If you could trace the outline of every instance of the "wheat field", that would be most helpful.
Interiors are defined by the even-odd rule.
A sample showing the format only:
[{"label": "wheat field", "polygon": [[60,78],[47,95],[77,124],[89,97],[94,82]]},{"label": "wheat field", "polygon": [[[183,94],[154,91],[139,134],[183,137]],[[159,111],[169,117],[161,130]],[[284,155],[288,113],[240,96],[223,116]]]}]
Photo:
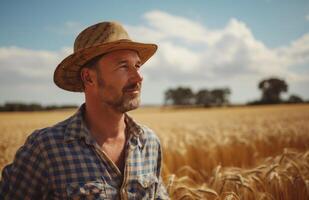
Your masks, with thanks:
[{"label": "wheat field", "polygon": [[[143,108],[130,112],[135,120],[152,128],[160,138],[163,150],[164,162],[162,176],[172,199],[185,199],[236,200],[240,199],[259,200],[309,200],[309,104],[301,105],[286,105],[205,109],[197,108],[187,109],[155,108]],[[0,113],[0,132],[1,136],[0,145],[0,170],[12,160],[16,151],[24,142],[26,138],[33,130],[54,124],[70,116],[74,110],[61,111],[24,113]]]}]

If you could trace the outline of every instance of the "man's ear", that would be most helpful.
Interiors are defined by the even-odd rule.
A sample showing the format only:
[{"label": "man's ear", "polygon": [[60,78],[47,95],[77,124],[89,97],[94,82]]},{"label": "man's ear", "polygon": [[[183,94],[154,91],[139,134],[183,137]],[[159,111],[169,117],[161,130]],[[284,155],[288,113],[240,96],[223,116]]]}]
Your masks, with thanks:
[{"label": "man's ear", "polygon": [[91,69],[87,68],[83,68],[81,71],[81,79],[84,85],[85,88],[88,84],[89,86],[94,84],[95,73],[93,73],[93,71]]}]

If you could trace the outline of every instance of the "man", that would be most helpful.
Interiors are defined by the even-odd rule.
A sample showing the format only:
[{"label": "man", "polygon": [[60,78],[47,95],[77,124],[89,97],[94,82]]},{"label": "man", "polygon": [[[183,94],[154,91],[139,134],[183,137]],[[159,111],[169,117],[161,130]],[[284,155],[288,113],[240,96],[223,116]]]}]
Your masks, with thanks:
[{"label": "man", "polygon": [[74,45],[74,53],[63,60],[57,67],[54,74],[54,81],[60,88],[70,91],[85,92],[85,103],[80,108],[77,113],[68,119],[51,127],[36,131],[29,136],[26,142],[17,152],[13,163],[4,168],[0,185],[0,198],[5,199],[169,199],[161,178],[162,154],[159,140],[152,130],[135,122],[126,112],[135,109],[139,106],[142,78],[139,69],[155,52],[158,47],[154,44],[145,44],[132,41],[123,27],[115,22],[104,22],[89,27],[82,31],[76,39]]}]

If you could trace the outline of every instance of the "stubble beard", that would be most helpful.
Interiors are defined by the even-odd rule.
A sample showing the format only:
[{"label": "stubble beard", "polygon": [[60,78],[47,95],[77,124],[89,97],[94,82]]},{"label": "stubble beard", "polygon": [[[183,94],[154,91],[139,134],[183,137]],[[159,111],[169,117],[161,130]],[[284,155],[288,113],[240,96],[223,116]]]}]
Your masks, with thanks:
[{"label": "stubble beard", "polygon": [[138,108],[140,104],[140,96],[138,93],[137,96],[132,97],[130,96],[126,96],[126,94],[124,94],[118,103],[115,104],[115,109],[122,113],[129,112],[127,111],[133,110]]},{"label": "stubble beard", "polygon": [[[140,105],[141,100],[140,99],[140,92],[137,94],[133,96],[127,93],[125,93],[122,89],[122,95],[117,98],[117,95],[113,94],[111,99],[106,99],[102,94],[102,101],[104,101],[104,103],[112,107],[116,110],[121,113],[123,113],[127,112],[131,110],[137,109]],[[98,84],[100,88],[100,90],[104,92],[104,90],[116,91],[116,89],[114,87],[105,85],[105,83],[101,76],[98,79]]]}]

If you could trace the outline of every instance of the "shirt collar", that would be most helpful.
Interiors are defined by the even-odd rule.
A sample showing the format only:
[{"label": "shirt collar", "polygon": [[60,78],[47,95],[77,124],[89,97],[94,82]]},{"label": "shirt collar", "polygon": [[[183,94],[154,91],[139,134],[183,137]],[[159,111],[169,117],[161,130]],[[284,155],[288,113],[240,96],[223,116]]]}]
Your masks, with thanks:
[{"label": "shirt collar", "polygon": [[96,143],[94,139],[91,136],[88,128],[84,119],[83,115],[85,111],[85,104],[82,104],[75,114],[70,118],[67,126],[65,132],[65,141],[68,142],[78,139],[84,139],[87,144],[93,145]]},{"label": "shirt collar", "polygon": [[136,122],[133,119],[129,114],[125,113],[126,132],[128,135],[128,139],[132,146],[139,146],[140,149],[143,149],[144,146],[146,141],[145,138],[145,133],[143,128]]},{"label": "shirt collar", "polygon": [[[97,143],[96,142],[91,135],[89,130],[84,119],[85,108],[85,104],[82,104],[78,110],[70,119],[65,131],[65,135],[64,138],[66,142],[72,141],[78,139],[84,139],[87,144],[91,145],[95,145]],[[133,118],[126,113],[125,112],[126,134],[128,134],[128,141],[130,145],[130,146],[134,147],[139,146],[140,149],[142,149],[145,143],[145,136],[144,129],[137,123],[132,119]]]}]

